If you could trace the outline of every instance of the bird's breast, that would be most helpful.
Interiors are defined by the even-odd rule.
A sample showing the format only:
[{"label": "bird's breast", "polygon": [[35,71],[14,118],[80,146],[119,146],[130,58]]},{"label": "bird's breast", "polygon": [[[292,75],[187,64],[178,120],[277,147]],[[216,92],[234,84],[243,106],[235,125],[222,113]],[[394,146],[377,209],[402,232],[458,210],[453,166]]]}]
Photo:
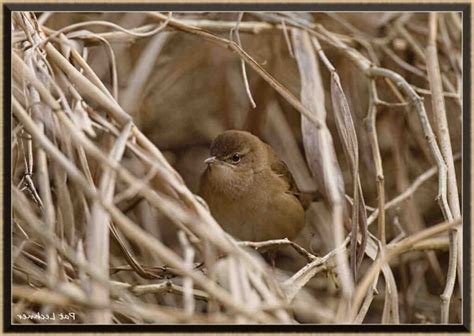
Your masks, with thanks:
[{"label": "bird's breast", "polygon": [[277,181],[273,181],[263,174],[254,174],[241,181],[228,181],[228,183],[217,182],[213,170],[203,175],[201,190],[201,196],[205,199],[209,206],[212,214],[223,228],[233,236],[242,240],[258,241],[282,238],[294,238],[304,224],[304,210],[296,198],[282,189]]}]

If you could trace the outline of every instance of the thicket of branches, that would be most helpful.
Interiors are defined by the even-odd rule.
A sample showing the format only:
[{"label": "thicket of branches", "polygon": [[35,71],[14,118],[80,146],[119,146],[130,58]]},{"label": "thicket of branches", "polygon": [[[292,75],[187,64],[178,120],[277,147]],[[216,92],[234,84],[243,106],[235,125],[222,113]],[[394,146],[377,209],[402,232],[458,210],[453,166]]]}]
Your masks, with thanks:
[{"label": "thicket of branches", "polygon": [[[75,312],[75,320],[60,323],[457,323],[462,321],[461,153],[462,99],[461,18],[460,13],[94,13],[14,12],[12,16],[12,265],[12,323],[52,323],[18,318],[23,313]],[[313,203],[306,214],[306,227],[296,241],[239,242],[225,233],[195,194],[211,140],[220,132],[232,128],[248,130],[270,143],[289,167],[301,191],[319,191],[323,200]],[[277,245],[279,251],[275,267],[268,265],[259,253]]]}]

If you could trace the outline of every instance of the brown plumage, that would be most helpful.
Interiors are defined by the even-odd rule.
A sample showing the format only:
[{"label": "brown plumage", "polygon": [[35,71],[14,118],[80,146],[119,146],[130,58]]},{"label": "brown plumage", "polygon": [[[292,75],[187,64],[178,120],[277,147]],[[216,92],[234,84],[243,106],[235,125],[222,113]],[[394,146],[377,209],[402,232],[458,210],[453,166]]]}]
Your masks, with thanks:
[{"label": "brown plumage", "polygon": [[271,147],[252,134],[242,131],[230,130],[221,134],[213,141],[210,151],[211,157],[206,160],[208,166],[202,176],[199,193],[205,200],[209,206],[211,213],[226,231],[235,237],[243,240],[256,241],[284,238],[294,239],[304,226],[304,208],[294,180],[285,163],[279,159]]}]

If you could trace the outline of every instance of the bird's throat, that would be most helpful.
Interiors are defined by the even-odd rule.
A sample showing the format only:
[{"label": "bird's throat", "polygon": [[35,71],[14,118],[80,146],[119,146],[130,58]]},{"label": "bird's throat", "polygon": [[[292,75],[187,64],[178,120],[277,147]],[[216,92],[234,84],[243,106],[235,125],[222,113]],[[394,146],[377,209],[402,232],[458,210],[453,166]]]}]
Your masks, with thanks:
[{"label": "bird's throat", "polygon": [[212,166],[207,169],[205,175],[206,182],[211,188],[214,193],[221,195],[225,197],[231,196],[236,199],[247,193],[253,182],[253,172],[244,173],[240,172],[237,174],[231,167],[219,166]]}]

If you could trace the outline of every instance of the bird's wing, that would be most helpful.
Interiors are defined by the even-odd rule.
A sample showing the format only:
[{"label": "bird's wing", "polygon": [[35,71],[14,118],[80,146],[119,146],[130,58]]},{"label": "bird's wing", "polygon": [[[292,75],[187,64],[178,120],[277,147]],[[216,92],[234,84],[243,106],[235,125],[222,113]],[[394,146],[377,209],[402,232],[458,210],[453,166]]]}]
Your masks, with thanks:
[{"label": "bird's wing", "polygon": [[298,193],[299,191],[295,181],[292,175],[284,161],[280,160],[276,155],[272,155],[274,156],[271,161],[270,164],[272,171],[280,177],[288,184],[289,192],[294,193]]},{"label": "bird's wing", "polygon": [[313,195],[306,193],[301,193],[299,190],[295,180],[289,169],[285,162],[280,159],[274,152],[270,146],[269,154],[269,158],[271,170],[285,181],[288,185],[288,192],[296,196],[302,205],[304,209],[308,208],[312,201]]}]

